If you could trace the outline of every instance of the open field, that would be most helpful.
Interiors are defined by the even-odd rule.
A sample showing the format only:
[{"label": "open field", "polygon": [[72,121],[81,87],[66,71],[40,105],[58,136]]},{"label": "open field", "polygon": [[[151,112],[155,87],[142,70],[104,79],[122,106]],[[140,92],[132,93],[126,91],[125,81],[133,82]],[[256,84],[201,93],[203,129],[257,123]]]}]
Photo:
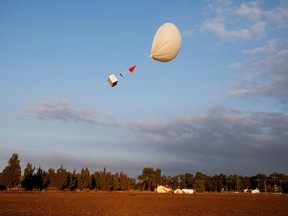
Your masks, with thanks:
[{"label": "open field", "polygon": [[133,192],[54,192],[46,192],[14,193],[2,192],[0,195],[0,215],[54,215],[133,215],[138,216],[143,215],[147,216],[156,215],[250,215],[288,215],[288,195],[260,194],[195,194],[191,195],[183,194],[164,194]]}]

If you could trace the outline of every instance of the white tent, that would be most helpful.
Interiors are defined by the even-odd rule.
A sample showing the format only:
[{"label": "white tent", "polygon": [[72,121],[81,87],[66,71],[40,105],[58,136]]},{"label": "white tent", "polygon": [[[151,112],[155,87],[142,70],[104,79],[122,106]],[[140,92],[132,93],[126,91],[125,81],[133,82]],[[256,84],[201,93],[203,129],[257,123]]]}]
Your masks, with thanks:
[{"label": "white tent", "polygon": [[159,185],[155,191],[157,193],[172,193],[173,191],[171,188],[160,185]]},{"label": "white tent", "polygon": [[193,194],[195,192],[194,189],[182,189],[182,191],[186,194]]},{"label": "white tent", "polygon": [[183,194],[184,193],[181,189],[177,189],[173,191],[175,192],[173,193],[178,194]]},{"label": "white tent", "polygon": [[255,188],[257,189],[252,190],[251,193],[254,194],[260,193],[259,189]]}]

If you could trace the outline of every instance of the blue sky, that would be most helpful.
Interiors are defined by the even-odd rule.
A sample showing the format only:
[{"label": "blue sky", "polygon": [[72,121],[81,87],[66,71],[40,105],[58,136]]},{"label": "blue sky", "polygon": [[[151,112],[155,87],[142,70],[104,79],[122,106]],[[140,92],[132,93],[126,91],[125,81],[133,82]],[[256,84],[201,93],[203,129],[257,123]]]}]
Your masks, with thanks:
[{"label": "blue sky", "polygon": [[[122,171],[133,177],[137,177],[144,167],[161,168],[164,175],[175,175],[186,172],[195,173],[199,171],[210,175],[222,173],[229,174],[253,175],[259,173],[269,174],[273,171],[287,173],[288,131],[288,1],[192,1],[188,0],[174,1],[11,1],[1,0],[0,8],[0,170],[5,167],[11,155],[15,152],[19,154],[23,169],[28,161],[35,166],[59,168],[62,164],[69,172],[87,166],[91,172],[102,170],[104,166],[112,172]],[[181,51],[175,59],[167,63],[156,62],[148,58],[154,35],[159,26],[167,22],[177,24],[182,36]],[[105,84],[109,75],[124,73],[134,64],[138,65],[133,74],[126,74],[113,89]]]}]

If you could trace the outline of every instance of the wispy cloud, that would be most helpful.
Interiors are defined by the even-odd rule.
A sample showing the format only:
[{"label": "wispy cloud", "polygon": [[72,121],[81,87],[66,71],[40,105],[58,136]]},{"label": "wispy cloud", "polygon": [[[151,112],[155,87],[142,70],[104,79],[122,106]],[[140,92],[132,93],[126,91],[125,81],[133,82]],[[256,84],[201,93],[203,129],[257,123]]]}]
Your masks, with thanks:
[{"label": "wispy cloud", "polygon": [[[288,24],[288,4],[280,3],[272,8],[263,8],[260,1],[251,1],[239,4],[233,1],[228,0],[212,1],[209,3],[207,17],[200,28],[201,32],[208,32],[217,37],[215,38],[221,39],[222,43],[231,42],[235,44],[240,41],[253,41],[258,44],[252,48],[250,44],[245,44],[246,49],[238,50],[239,56],[232,61],[226,68],[233,70],[233,74],[239,70],[239,78],[236,85],[229,91],[228,95],[235,97],[243,97],[248,98],[259,97],[263,98],[267,97],[275,99],[283,103],[288,103],[288,55],[287,38],[282,36],[287,33]],[[237,49],[237,45],[233,46]]]},{"label": "wispy cloud", "polygon": [[253,55],[262,54],[272,53],[276,51],[277,51],[277,43],[276,39],[270,39],[270,40],[266,42],[267,43],[262,46],[258,47],[248,50],[243,50],[242,53],[245,54],[249,54]]},{"label": "wispy cloud", "polygon": [[[255,172],[263,172],[284,171],[288,162],[286,153],[288,150],[287,142],[288,138],[288,130],[287,126],[288,118],[288,114],[284,112],[273,113],[265,112],[251,112],[238,109],[228,109],[221,106],[217,106],[208,110],[208,113],[200,115],[181,115],[152,120],[137,120],[131,121],[124,125],[125,129],[129,130],[134,136],[138,137],[134,144],[137,148],[136,152],[130,154],[138,154],[139,148],[143,150],[143,154],[149,154],[149,162],[135,164],[132,160],[126,159],[116,158],[108,163],[94,160],[94,157],[87,161],[80,157],[77,157],[72,161],[66,158],[55,158],[55,163],[60,164],[70,164],[69,168],[85,166],[92,167],[99,167],[107,166],[111,168],[120,169],[124,167],[140,171],[146,165],[156,166],[168,171],[174,172],[195,171],[200,170],[207,173],[231,172],[235,172],[247,174],[255,174]],[[33,113],[40,118],[54,120],[83,122],[87,123],[98,124],[92,111],[72,106],[69,102],[60,100],[61,101],[50,101],[40,102],[35,108]],[[85,112],[84,117],[80,117],[82,112]],[[49,108],[54,106],[63,108],[53,108]],[[113,124],[106,123],[104,126]],[[164,163],[161,158],[165,157]],[[124,161],[124,164],[118,161]],[[110,113],[113,118],[114,114]]]},{"label": "wispy cloud", "polygon": [[245,50],[244,53],[248,54],[257,55],[268,53],[269,54],[259,60],[252,63],[246,64],[246,68],[240,68],[245,71],[252,79],[248,82],[245,80],[240,81],[239,86],[229,92],[229,96],[244,97],[259,96],[263,96],[275,98],[284,103],[288,103],[288,72],[288,50],[283,50],[275,51],[276,49],[272,40],[269,43],[263,46],[249,50]]},{"label": "wispy cloud", "polygon": [[231,1],[218,1],[209,4],[209,15],[210,13],[208,20],[207,18],[199,29],[203,32],[207,32],[212,33],[217,36],[224,40],[229,40],[227,41],[233,42],[242,40],[246,40],[254,38],[259,38],[264,35],[266,26],[266,22],[262,19],[261,19],[263,12],[257,5],[256,3],[247,3],[239,5],[233,5]]},{"label": "wispy cloud", "polygon": [[266,26],[265,22],[259,22],[253,25],[252,25],[245,27],[233,29],[228,29],[225,20],[219,19],[220,18],[216,18],[205,21],[206,22],[202,25],[201,30],[205,32],[210,32],[218,36],[223,39],[227,39],[232,42],[240,40],[245,40],[250,39],[255,36],[258,37],[262,36],[264,32]]},{"label": "wispy cloud", "polygon": [[73,105],[66,99],[54,99],[50,100],[45,100],[39,101],[28,108],[33,117],[44,120],[56,120],[68,122],[83,123],[94,124],[104,126],[121,126],[117,119],[113,113],[107,113],[101,116],[100,114],[93,110],[78,107]]},{"label": "wispy cloud", "polygon": [[288,6],[286,2],[286,5],[280,6],[274,9],[265,12],[265,16],[270,18],[275,22],[277,27],[280,28],[288,28]]},{"label": "wispy cloud", "polygon": [[256,2],[248,2],[246,3],[242,3],[236,10],[237,14],[239,14],[241,16],[246,17],[250,20],[252,21],[259,20],[261,18],[262,14],[262,10],[257,6]]},{"label": "wispy cloud", "polygon": [[[288,138],[288,132],[287,127],[288,117],[287,113],[246,112],[242,110],[234,109],[227,109],[223,107],[215,107],[210,109],[208,115],[173,117],[161,123],[145,122],[133,122],[132,127],[137,133],[141,134],[145,144],[156,150],[160,155],[164,152],[172,156],[187,160],[193,163],[202,158],[202,162],[209,167],[208,163],[214,163],[209,166],[217,166],[227,170],[227,161],[233,163],[237,160],[241,160],[242,164],[235,165],[234,169],[245,169],[245,166],[252,170],[251,163],[255,166],[263,166],[268,157],[271,169],[277,167],[285,169],[282,163],[288,163],[286,153],[288,150],[287,142]],[[260,171],[256,167],[255,170]]]}]

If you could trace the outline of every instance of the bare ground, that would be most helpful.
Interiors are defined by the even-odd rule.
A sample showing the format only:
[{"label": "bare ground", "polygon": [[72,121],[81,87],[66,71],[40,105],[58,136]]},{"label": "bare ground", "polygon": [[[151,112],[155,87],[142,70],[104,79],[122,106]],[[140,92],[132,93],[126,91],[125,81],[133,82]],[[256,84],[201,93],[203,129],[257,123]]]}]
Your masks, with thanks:
[{"label": "bare ground", "polygon": [[134,192],[54,192],[43,192],[9,193],[2,192],[0,195],[0,215],[6,216],[15,215],[69,215],[104,215],[108,216],[112,215],[147,216],[163,215],[167,216],[172,215],[230,215],[236,216],[241,215],[288,215],[288,195],[262,194],[212,194],[214,193],[188,195],[184,194],[162,194]]}]

